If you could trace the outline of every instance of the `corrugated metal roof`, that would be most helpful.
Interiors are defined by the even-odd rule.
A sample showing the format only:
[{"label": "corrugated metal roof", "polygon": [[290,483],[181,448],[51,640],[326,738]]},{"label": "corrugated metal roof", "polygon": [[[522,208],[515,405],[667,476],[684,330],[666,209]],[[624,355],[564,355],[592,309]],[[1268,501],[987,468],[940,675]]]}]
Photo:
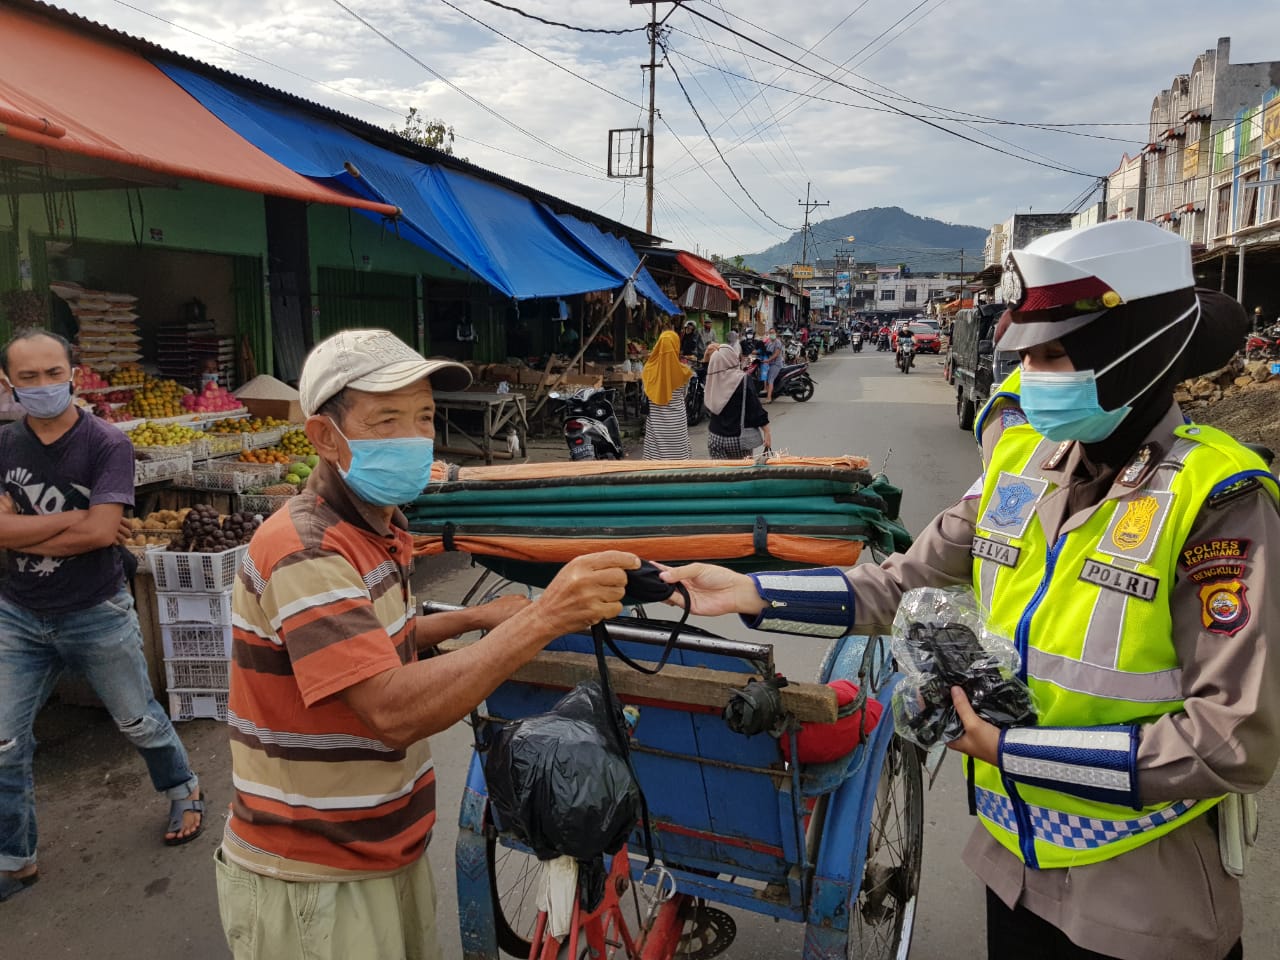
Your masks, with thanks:
[{"label": "corrugated metal roof", "polygon": [[143,54],[168,58],[189,68],[221,79],[234,81],[345,125],[360,136],[388,149],[423,162],[454,168],[545,203],[557,212],[568,213],[591,222],[636,244],[648,245],[668,242],[663,238],[654,236],[470,162],[443,152],[412,143],[386,129],[351,115],[253,79],[193,58],[54,5],[34,0],[0,0],[13,7],[39,14],[77,29],[130,47]]}]

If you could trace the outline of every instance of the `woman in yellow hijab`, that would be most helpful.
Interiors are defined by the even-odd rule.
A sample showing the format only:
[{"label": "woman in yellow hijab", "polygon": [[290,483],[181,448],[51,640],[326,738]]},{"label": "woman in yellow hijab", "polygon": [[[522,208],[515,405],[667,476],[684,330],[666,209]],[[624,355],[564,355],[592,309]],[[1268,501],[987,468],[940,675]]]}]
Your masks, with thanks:
[{"label": "woman in yellow hijab", "polygon": [[680,341],[675,331],[665,331],[659,337],[644,367],[642,375],[643,387],[649,402],[642,455],[643,459],[692,459],[685,402],[686,385],[693,372],[680,359]]}]

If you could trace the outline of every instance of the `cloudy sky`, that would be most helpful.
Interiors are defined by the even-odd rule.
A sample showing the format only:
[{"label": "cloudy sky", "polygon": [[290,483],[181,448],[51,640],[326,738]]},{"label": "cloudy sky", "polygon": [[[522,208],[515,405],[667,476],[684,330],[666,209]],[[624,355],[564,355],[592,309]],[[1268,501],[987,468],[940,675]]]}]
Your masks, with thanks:
[{"label": "cloudy sky", "polygon": [[[666,21],[670,67],[658,70],[655,232],[680,245],[726,255],[763,249],[799,226],[807,182],[815,199],[831,203],[816,218],[873,206],[900,206],[915,214],[986,227],[1016,212],[1070,209],[1122,156],[1142,145],[1151,98],[1221,36],[1231,36],[1233,63],[1280,59],[1280,15],[1273,0],[946,0],[689,0]],[[456,128],[456,151],[474,162],[630,224],[644,226],[644,180],[609,180],[604,173],[608,129],[639,126],[648,94],[640,64],[647,60],[647,8],[619,0],[502,0],[508,6],[579,27],[637,31],[621,34],[576,32],[526,19],[489,0],[341,0],[247,0],[63,0],[76,13],[384,126],[395,123],[411,106]],[[1051,129],[972,122],[979,117],[1028,124],[1089,124]],[[954,134],[1027,158],[1006,156]]]}]

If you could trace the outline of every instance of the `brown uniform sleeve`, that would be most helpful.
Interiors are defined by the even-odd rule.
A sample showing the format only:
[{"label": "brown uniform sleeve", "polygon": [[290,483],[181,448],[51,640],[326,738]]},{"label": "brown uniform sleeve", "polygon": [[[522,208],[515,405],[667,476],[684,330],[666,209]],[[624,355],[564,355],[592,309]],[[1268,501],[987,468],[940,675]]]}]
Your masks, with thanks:
[{"label": "brown uniform sleeve", "polygon": [[[1256,792],[1270,780],[1280,755],[1280,594],[1272,566],[1280,561],[1280,513],[1266,491],[1258,489],[1220,507],[1205,506],[1186,545],[1228,541],[1227,554],[1238,548],[1246,553],[1241,561],[1222,564],[1180,562],[1171,595],[1175,645],[1181,662],[1184,709],[1143,726],[1137,754],[1139,796],[1145,804],[1212,797],[1229,792]],[[1223,607],[1210,603],[1216,593],[1225,592]],[[1233,618],[1233,596],[1241,605]]]},{"label": "brown uniform sleeve", "polygon": [[972,559],[970,552],[979,499],[975,497],[959,501],[936,516],[905,553],[893,554],[880,565],[862,563],[846,572],[855,594],[855,630],[871,632],[886,632],[890,629],[904,591],[920,587],[944,587],[968,583],[972,576]]},{"label": "brown uniform sleeve", "polygon": [[[971,582],[973,561],[971,550],[982,486],[981,475],[959,501],[939,514],[918,536],[905,554],[893,554],[882,565],[862,564],[847,571],[855,593],[855,629],[873,632],[889,630],[904,592],[914,588],[955,586]],[[993,404],[982,434],[982,461],[988,463],[1006,422],[1026,422],[1017,407],[1006,399]],[[1008,410],[1012,418],[1008,421],[1001,415]]]}]

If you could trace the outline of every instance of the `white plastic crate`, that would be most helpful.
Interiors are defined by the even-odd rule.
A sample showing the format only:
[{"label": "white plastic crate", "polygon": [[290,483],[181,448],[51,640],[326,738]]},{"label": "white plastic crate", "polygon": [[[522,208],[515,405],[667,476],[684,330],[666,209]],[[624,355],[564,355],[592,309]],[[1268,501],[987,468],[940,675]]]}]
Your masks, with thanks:
[{"label": "white plastic crate", "polygon": [[217,593],[173,593],[157,591],[158,618],[161,624],[197,624],[228,627],[231,623],[231,595],[229,591]]},{"label": "white plastic crate", "polygon": [[275,427],[256,432],[247,432],[242,434],[244,450],[258,449],[276,446],[280,443],[285,427]]},{"label": "white plastic crate", "polygon": [[164,659],[179,659],[188,658],[201,659],[230,658],[233,640],[231,626],[208,626],[193,624],[176,624],[161,626]]},{"label": "white plastic crate", "polygon": [[199,689],[225,691],[229,689],[229,679],[230,661],[223,658],[214,659],[165,659],[165,666],[168,689]]},{"label": "white plastic crate", "polygon": [[293,495],[242,494],[237,499],[237,511],[265,517],[286,505]]},{"label": "white plastic crate", "polygon": [[245,545],[217,553],[201,553],[171,552],[161,548],[148,551],[147,559],[156,582],[156,590],[164,592],[202,593],[219,593],[227,591],[233,586],[241,563],[248,547]]},{"label": "white plastic crate", "polygon": [[205,718],[223,721],[227,720],[228,700],[229,695],[226,691],[193,689],[189,690],[170,689],[168,693],[170,718],[175,721],[185,721]]},{"label": "white plastic crate", "polygon": [[238,433],[229,434],[211,433],[206,432],[204,442],[208,445],[209,457],[219,457],[239,454],[244,448],[242,435]]},{"label": "white plastic crate", "polygon": [[[252,469],[252,464],[237,464],[237,468],[220,467],[209,469],[216,461],[210,461],[206,464],[199,464],[176,479],[175,486],[199,490],[238,493],[268,484],[282,476],[280,465],[262,465],[274,467],[274,471],[270,470]],[[246,469],[238,469],[241,465]]]},{"label": "white plastic crate", "polygon": [[135,484],[139,485],[174,478],[192,470],[193,460],[190,449],[180,451],[154,456],[150,459],[135,460]]}]

